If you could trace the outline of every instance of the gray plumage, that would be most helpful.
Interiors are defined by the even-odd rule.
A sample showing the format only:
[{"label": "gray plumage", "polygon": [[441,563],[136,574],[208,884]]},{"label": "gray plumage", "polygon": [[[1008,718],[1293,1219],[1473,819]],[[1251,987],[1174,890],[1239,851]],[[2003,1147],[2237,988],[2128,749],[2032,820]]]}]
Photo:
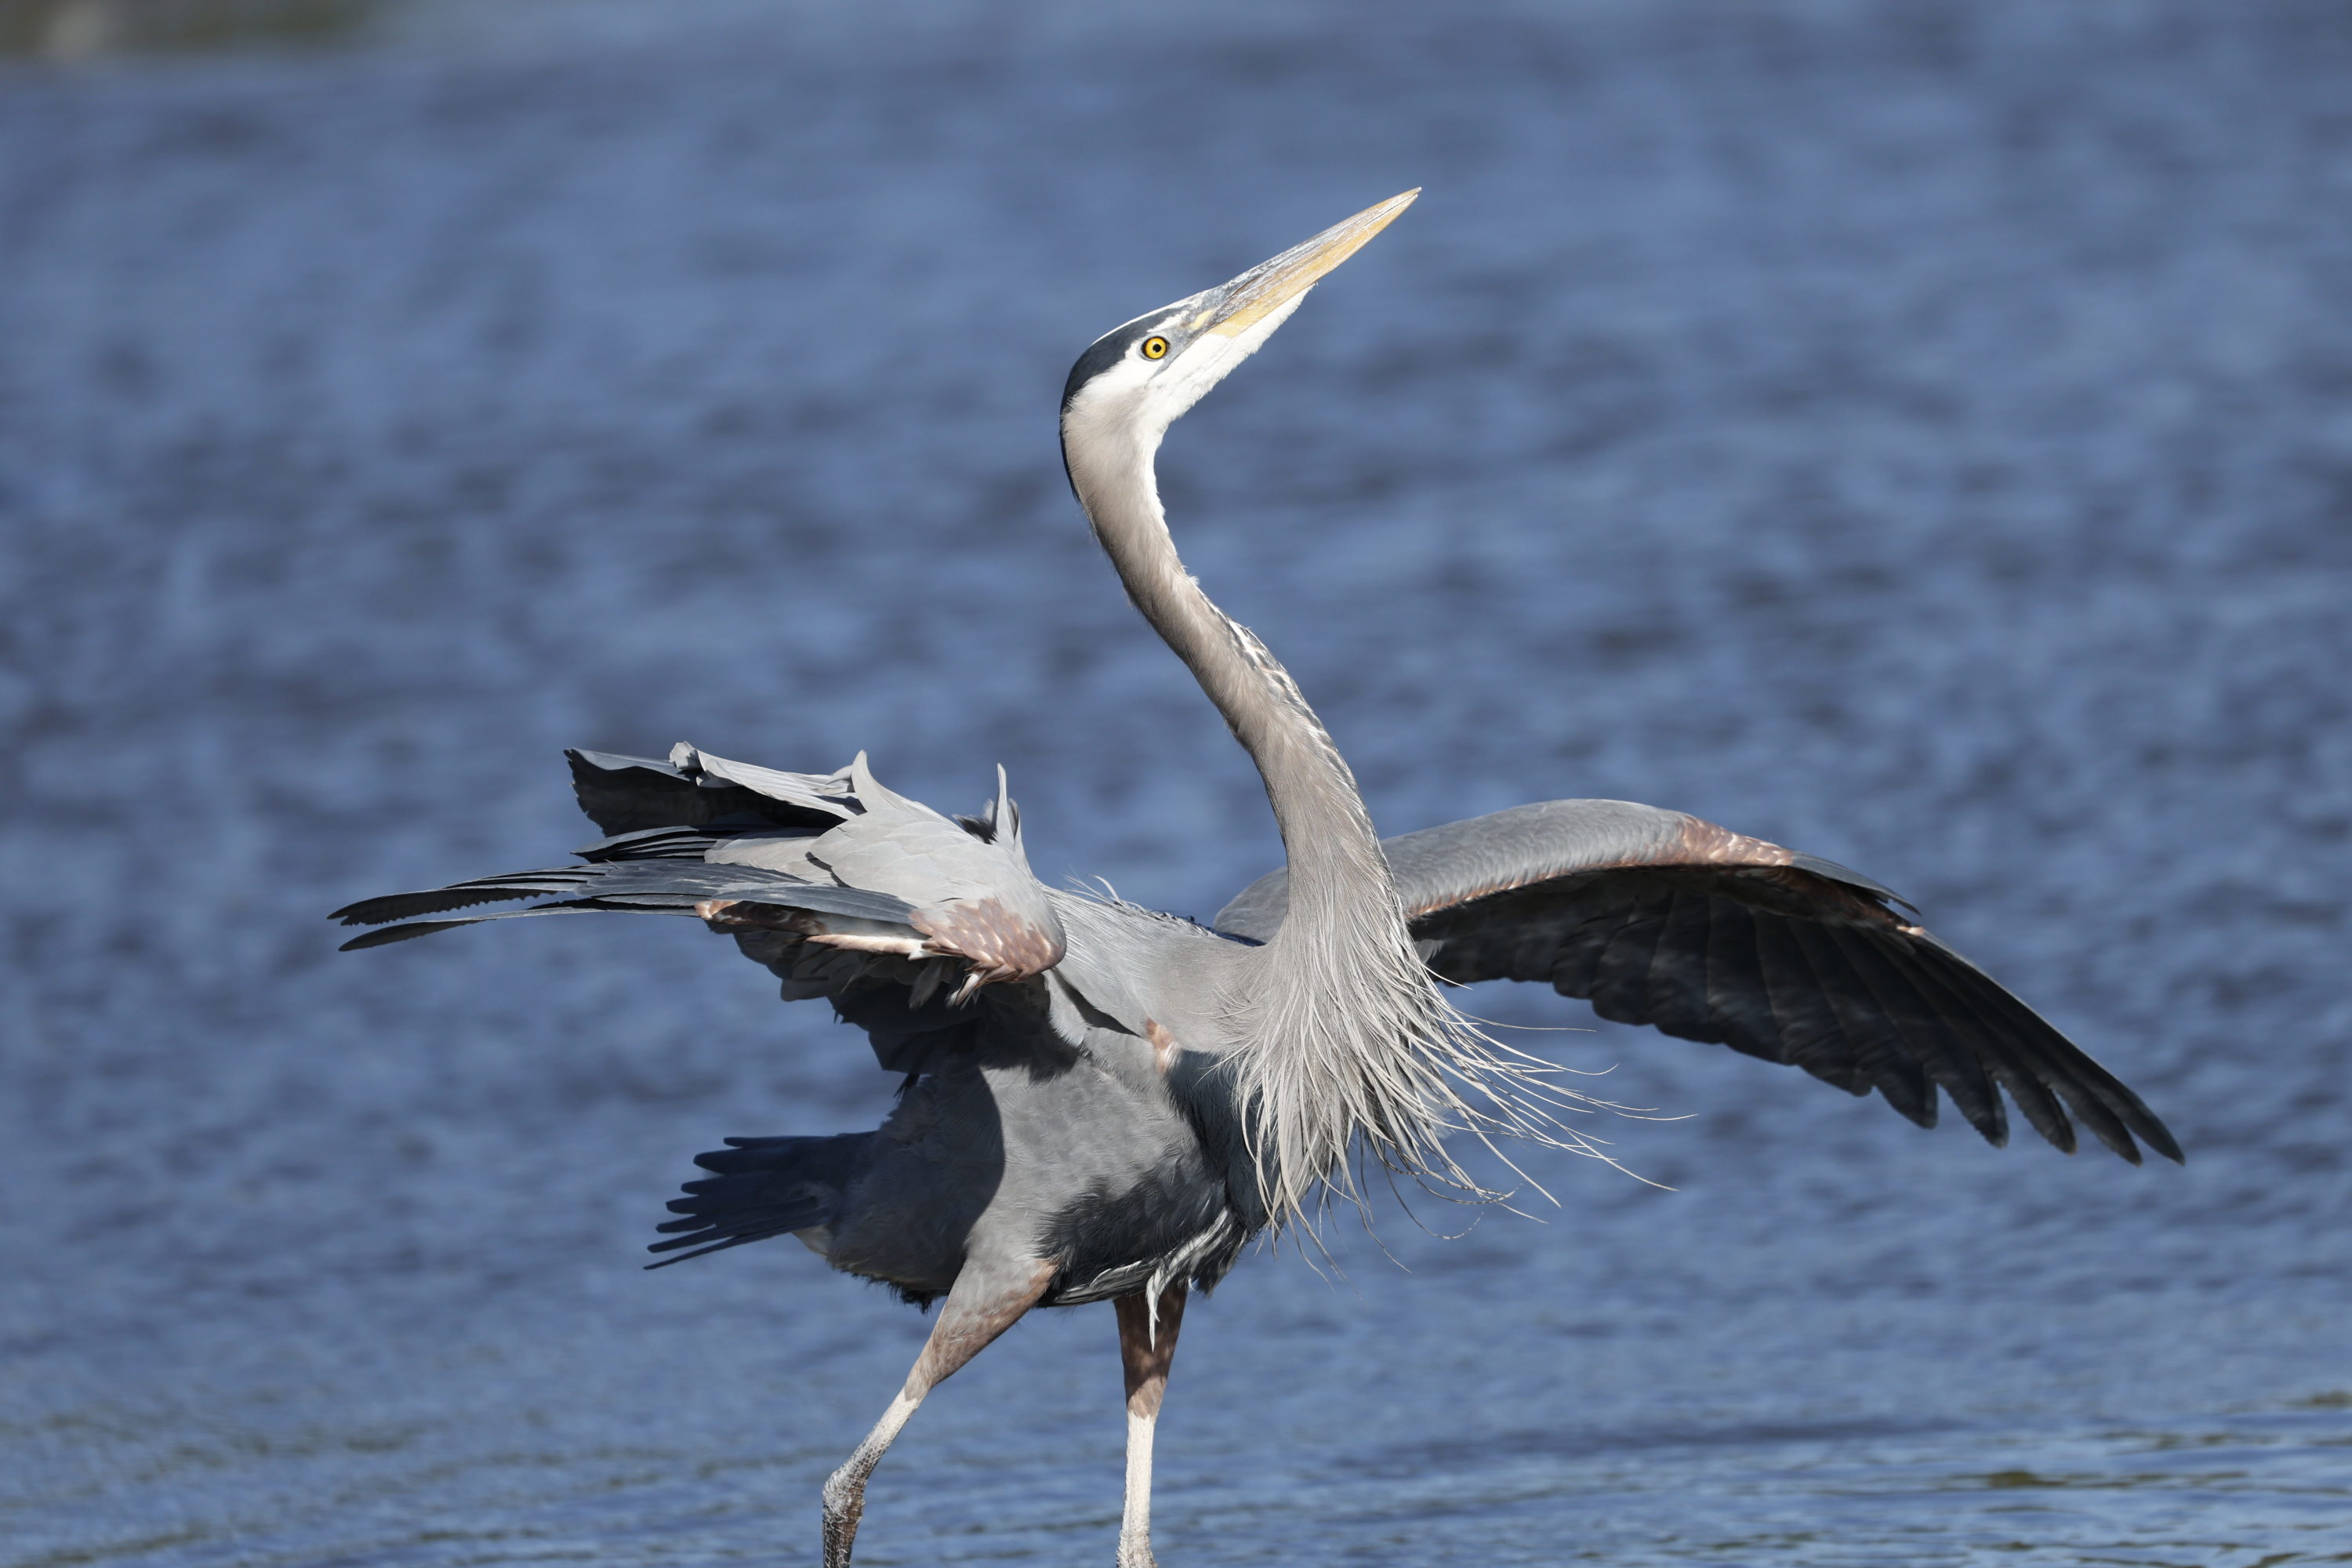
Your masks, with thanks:
[{"label": "gray plumage", "polygon": [[887,790],[859,758],[831,774],[790,773],[677,747],[668,761],[571,752],[579,804],[607,837],[578,852],[581,863],[359,902],[339,917],[375,927],[353,949],[521,914],[647,912],[698,916],[779,977],[786,1000],[826,998],[906,1087],[881,1129],[833,1138],[730,1138],[662,1226],[665,1263],[791,1233],[840,1268],[943,1307],[922,1357],[876,1429],[825,1488],[824,1561],[845,1568],[871,1468],[927,1392],[1033,1306],[1116,1300],[1129,1393],[1129,1469],[1118,1561],[1148,1565],[1150,1445],[1188,1288],[1213,1288],[1251,1237],[1297,1221],[1330,1194],[1352,1194],[1359,1159],[1416,1181],[1485,1197],[1446,1149],[1454,1134],[1582,1148],[1555,1113],[1577,1103],[1542,1064],[1488,1039],[1450,1004],[1439,981],[1540,980],[1613,1017],[1789,1064],[1932,1125],[1940,1089],[1989,1140],[2006,1138],[2003,1090],[2052,1143],[2072,1150],[2074,1120],[2135,1163],[2141,1142],[2177,1160],[2173,1140],[2137,1097],[1976,968],[1910,922],[1889,890],[1853,871],[1675,813],[1612,801],[1551,801],[1381,842],[1346,763],[1289,675],[1256,638],[1217,609],[1182,567],[1162,515],[1151,465],[1165,428],[1267,338],[1314,284],[1410,204],[1409,192],[1223,285],[1130,321],[1091,345],[1071,373],[1061,416],[1071,487],[1136,605],[1187,666],[1261,772],[1287,864],[1242,892],[1208,929],[1118,901],[1044,888],[1029,870],[1004,779],[979,815],[951,818]]}]

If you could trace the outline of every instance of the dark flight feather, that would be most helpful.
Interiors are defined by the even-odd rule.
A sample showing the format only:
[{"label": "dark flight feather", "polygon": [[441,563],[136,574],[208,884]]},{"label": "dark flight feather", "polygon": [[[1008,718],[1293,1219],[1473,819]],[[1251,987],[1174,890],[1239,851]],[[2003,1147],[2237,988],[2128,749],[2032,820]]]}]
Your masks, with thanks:
[{"label": "dark flight feather", "polygon": [[566,752],[580,807],[608,836],[625,836],[646,830],[699,826],[731,817],[750,816],[776,826],[818,833],[838,825],[841,817],[772,797],[731,782],[691,778],[669,762],[574,749]]},{"label": "dark flight feather", "polygon": [[[810,881],[762,868],[679,859],[609,860],[604,862],[478,879],[442,889],[363,900],[333,913],[345,925],[378,925],[487,902],[568,895],[560,904],[452,921],[429,922],[432,931],[555,909],[656,911],[690,914],[702,900],[726,900],[906,924],[914,910],[907,901],[886,893]],[[405,937],[379,933],[344,944],[346,952],[383,945]],[[419,928],[408,935],[430,934]]]},{"label": "dark flight feather", "polygon": [[[1879,883],[1844,868],[1674,813],[1619,801],[1563,801],[1528,805],[1383,842],[1425,960],[1441,977],[1465,984],[1500,978],[1548,982],[1563,994],[1589,999],[1600,1016],[1795,1066],[1853,1094],[1876,1092],[1919,1126],[1934,1126],[1943,1095],[1987,1141],[2000,1145],[2010,1133],[2003,1092],[2043,1139],[2071,1152],[2078,1121],[2120,1157],[2137,1163],[2140,1142],[2177,1162],[2179,1145],[2137,1096],[1976,966],[1895,911],[1909,907]],[[1264,942],[1279,927],[1287,901],[1286,874],[1276,871],[1244,890],[1217,918],[1219,931]]]}]

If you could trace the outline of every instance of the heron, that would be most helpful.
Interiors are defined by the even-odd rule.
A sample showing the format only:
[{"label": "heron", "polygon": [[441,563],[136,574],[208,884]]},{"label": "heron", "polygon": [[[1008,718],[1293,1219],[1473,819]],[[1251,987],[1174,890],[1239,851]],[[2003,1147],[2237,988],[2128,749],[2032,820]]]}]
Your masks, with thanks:
[{"label": "heron", "polygon": [[2072,1153],[2077,1126],[2135,1165],[2144,1145],[2178,1163],[2179,1146],[2141,1099],[1988,974],[1916,923],[1914,907],[1857,871],[1675,811],[1611,799],[1545,801],[1381,840],[1345,758],[1282,663],[1208,597],[1180,559],[1157,489],[1155,457],[1169,426],[1268,340],[1319,281],[1406,209],[1416,190],[1372,206],[1223,283],[1132,319],[1095,341],[1075,363],[1060,402],[1061,447],[1074,495],[1135,606],[1195,679],[1260,773],[1286,862],[1237,894],[1206,927],[1099,892],[1046,887],[1031,871],[1004,771],[977,814],[948,816],[884,787],[862,753],[832,773],[788,773],[679,744],[665,758],[568,752],[578,804],[604,835],[566,865],[352,903],[334,918],[377,928],[343,944],[366,949],[494,919],[628,911],[697,917],[779,978],[785,1000],[827,999],[903,1087],[878,1129],[828,1137],[729,1137],[671,1205],[656,1268],[780,1235],[937,1314],[918,1359],[875,1426],[822,1489],[822,1562],[847,1568],[876,1465],[929,1393],[1034,1308],[1113,1304],[1129,1424],[1119,1568],[1150,1568],[1152,1442],[1190,1292],[1212,1290],[1251,1241],[1304,1226],[1376,1173],[1491,1200],[1452,1152],[1465,1136],[1579,1147],[1549,1064],[1497,1041],[1454,1005],[1447,988],[1498,978],[1546,984],[1611,1018],[1782,1063],[1932,1127],[1944,1098],[1991,1144],[2007,1142],[2010,1105],[2049,1143]]}]

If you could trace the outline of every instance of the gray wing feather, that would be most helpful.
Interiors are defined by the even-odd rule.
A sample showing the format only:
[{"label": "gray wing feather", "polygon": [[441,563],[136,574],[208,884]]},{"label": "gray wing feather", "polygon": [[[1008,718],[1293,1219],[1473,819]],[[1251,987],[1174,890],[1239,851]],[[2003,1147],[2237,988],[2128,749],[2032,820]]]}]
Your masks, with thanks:
[{"label": "gray wing feather", "polygon": [[[1567,800],[1537,803],[1385,839],[1382,847],[1408,910],[1418,913],[1516,886],[1600,867],[1713,861],[1792,867],[1889,903],[1910,906],[1877,881],[1831,861],[1738,835],[1687,815],[1634,803],[1611,800]],[[1264,942],[1278,928],[1286,909],[1287,872],[1279,868],[1253,883],[1222,910],[1213,924],[1221,931]]]},{"label": "gray wing feather", "polygon": [[[1842,867],[1675,813],[1626,802],[1556,800],[1391,838],[1383,843],[1415,936],[1433,972],[1458,984],[1501,978],[1547,983],[1564,994],[1589,999],[1600,1016],[1791,1065],[1857,1096],[1875,1089],[1899,1112],[1923,1127],[1937,1121],[1939,1089],[1990,1142],[2007,1140],[2002,1089],[2044,1139],[2071,1152],[2077,1120],[2115,1153],[2137,1163],[2140,1142],[2178,1162],[2178,1142],[2137,1095],[1968,960],[1891,909],[1901,901],[1881,884]],[[1278,871],[1251,885],[1216,917],[1218,931],[1263,941],[1279,928],[1286,904],[1286,875]]]},{"label": "gray wing feather", "polygon": [[[1061,961],[1064,937],[1051,901],[1028,868],[1002,769],[994,798],[980,818],[955,820],[887,790],[873,778],[863,755],[831,774],[795,773],[724,759],[681,743],[667,761],[583,751],[567,752],[581,807],[607,836],[575,852],[584,864],[476,879],[445,888],[360,900],[333,913],[346,924],[383,926],[344,943],[344,952],[383,946],[488,921],[552,914],[644,912],[701,915],[782,979],[786,1000],[822,996],[868,1033],[879,1061],[894,1070],[920,1071],[970,1045],[983,1018],[1002,1005],[1034,1010],[1043,1005],[1034,977]],[[534,901],[530,907],[451,919],[422,919],[490,903]]]},{"label": "gray wing feather", "polygon": [[[345,906],[330,916],[347,925],[379,925],[490,902],[560,896],[559,903],[460,921],[430,922],[433,931],[554,910],[690,913],[704,900],[727,900],[904,924],[912,914],[912,905],[893,895],[864,889],[821,884],[754,867],[709,864],[697,860],[650,858],[604,862],[475,879],[443,889],[380,897]],[[376,932],[346,944],[347,952],[429,933],[403,928],[401,934]]]}]

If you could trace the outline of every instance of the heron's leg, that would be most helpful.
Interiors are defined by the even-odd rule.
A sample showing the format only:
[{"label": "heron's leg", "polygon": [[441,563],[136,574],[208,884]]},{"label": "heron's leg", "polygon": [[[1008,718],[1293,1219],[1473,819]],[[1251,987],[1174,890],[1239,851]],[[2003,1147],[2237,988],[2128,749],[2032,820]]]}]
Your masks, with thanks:
[{"label": "heron's leg", "polygon": [[929,1391],[970,1361],[1037,1302],[1058,1270],[1055,1262],[1033,1260],[991,1267],[970,1260],[943,1303],[925,1347],[897,1396],[850,1458],[830,1477],[824,1489],[823,1563],[825,1568],[847,1568],[863,1510],[865,1487],[875,1467]]},{"label": "heron's leg", "polygon": [[1141,1291],[1115,1300],[1124,1367],[1128,1419],[1126,1488],[1118,1563],[1119,1568],[1157,1568],[1150,1540],[1152,1454],[1156,1419],[1162,1404],[1187,1295],[1187,1285],[1180,1280],[1160,1295],[1155,1319],[1149,1298]]}]

